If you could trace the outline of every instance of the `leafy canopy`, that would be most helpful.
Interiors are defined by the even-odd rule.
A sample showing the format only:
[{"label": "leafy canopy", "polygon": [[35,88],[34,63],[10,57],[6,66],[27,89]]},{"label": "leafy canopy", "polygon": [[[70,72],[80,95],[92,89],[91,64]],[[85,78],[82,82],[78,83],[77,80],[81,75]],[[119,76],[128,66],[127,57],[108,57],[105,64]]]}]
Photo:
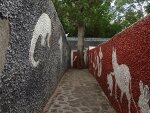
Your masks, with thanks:
[{"label": "leafy canopy", "polygon": [[[66,32],[67,33],[69,33],[69,36],[77,36],[78,25],[82,23],[83,24],[85,25],[85,37],[111,37],[117,33],[118,32],[132,24],[136,21],[142,17],[148,13],[146,12],[150,12],[150,6],[148,2],[148,0],[52,0],[54,4],[57,11],[59,17],[63,25]],[[113,7],[112,5],[113,1],[114,3]]]},{"label": "leafy canopy", "polygon": [[65,29],[65,31],[69,32],[70,35],[75,36],[77,35],[77,28],[80,23],[83,23],[85,26],[85,36],[100,36],[100,34],[104,37],[108,37],[107,34],[109,33],[105,33],[106,27],[109,26],[109,25],[111,18],[112,15],[109,10],[110,6],[110,0],[58,0],[53,0],[53,2],[55,6],[58,13],[60,19]]}]

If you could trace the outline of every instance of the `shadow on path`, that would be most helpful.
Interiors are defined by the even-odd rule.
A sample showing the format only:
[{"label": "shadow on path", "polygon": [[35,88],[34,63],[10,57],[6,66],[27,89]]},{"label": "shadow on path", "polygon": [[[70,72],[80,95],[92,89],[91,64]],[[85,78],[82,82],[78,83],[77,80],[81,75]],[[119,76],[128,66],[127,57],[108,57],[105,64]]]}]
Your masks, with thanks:
[{"label": "shadow on path", "polygon": [[55,92],[49,101],[46,107],[45,106],[45,111],[42,113],[116,113],[114,109],[113,109],[104,95],[103,91],[102,91],[94,77],[87,71],[89,70],[78,70],[72,69],[65,73],[65,74],[58,86]]}]

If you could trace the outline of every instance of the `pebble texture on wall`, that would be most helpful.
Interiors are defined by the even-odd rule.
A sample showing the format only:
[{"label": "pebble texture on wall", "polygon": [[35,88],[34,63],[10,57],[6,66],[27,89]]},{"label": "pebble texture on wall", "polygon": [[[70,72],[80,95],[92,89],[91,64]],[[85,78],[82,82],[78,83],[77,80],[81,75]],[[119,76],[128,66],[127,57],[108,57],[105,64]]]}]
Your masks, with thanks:
[{"label": "pebble texture on wall", "polygon": [[51,0],[4,0],[0,2],[0,19],[5,17],[8,21],[9,31],[9,38],[6,50],[4,67],[0,73],[0,113],[40,113],[45,105],[47,101],[52,94],[56,87],[62,75],[68,68],[70,64],[70,49],[66,40],[65,34],[62,26],[57,16],[55,9]]},{"label": "pebble texture on wall", "polygon": [[[150,97],[149,93],[150,81],[150,15],[148,15],[123,31],[117,34],[111,39],[104,43],[99,45],[88,52],[88,65],[89,70],[97,80],[104,91],[106,95],[118,113],[150,113]],[[98,70],[101,70],[101,77],[99,73],[100,71]],[[102,57],[99,56],[100,52]]]},{"label": "pebble texture on wall", "polygon": [[0,18],[0,74],[2,70],[3,70],[5,62],[5,56],[8,45],[9,37],[9,30],[8,19],[4,18]]}]

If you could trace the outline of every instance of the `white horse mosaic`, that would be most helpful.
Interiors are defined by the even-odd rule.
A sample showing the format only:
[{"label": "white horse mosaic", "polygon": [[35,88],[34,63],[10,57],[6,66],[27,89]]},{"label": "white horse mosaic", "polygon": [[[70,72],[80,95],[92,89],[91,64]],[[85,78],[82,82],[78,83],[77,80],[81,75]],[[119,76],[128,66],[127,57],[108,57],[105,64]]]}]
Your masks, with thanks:
[{"label": "white horse mosaic", "polygon": [[[116,82],[115,83],[115,97],[117,100],[117,85],[121,91],[121,95],[120,100],[122,102],[123,95],[125,94],[127,98],[128,102],[128,113],[132,113],[130,112],[131,100],[132,99],[136,108],[137,108],[134,100],[132,95],[131,86],[131,77],[129,69],[127,65],[123,64],[119,65],[121,64],[118,64],[117,59],[116,50],[113,46],[112,60],[112,64],[114,73],[113,71],[111,74],[115,77]],[[131,95],[130,93],[131,91]]]},{"label": "white horse mosaic", "polygon": [[150,94],[148,85],[144,85],[142,81],[140,81],[139,85],[140,89],[140,93],[141,93],[139,97],[138,103],[139,109],[140,107],[140,112],[143,113],[150,113],[150,107],[148,103],[150,98]]},{"label": "white horse mosaic", "polygon": [[46,45],[46,42],[45,41],[47,37],[47,41],[48,47],[50,47],[49,42],[51,34],[51,20],[47,14],[45,13],[43,13],[39,18],[36,24],[34,29],[32,38],[29,52],[29,59],[33,67],[37,67],[40,61],[38,59],[36,62],[33,56],[34,56],[34,53],[37,41],[40,35],[41,37],[41,45],[44,46]]}]

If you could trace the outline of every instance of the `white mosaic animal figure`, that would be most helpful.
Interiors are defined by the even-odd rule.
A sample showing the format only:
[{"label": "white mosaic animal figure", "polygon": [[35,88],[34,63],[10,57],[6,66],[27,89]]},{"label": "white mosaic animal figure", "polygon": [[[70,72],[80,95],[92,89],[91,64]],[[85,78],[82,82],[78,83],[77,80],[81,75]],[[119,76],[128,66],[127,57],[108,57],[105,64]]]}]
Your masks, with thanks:
[{"label": "white mosaic animal figure", "polygon": [[[99,57],[97,55],[97,59],[98,71],[98,77],[100,77],[102,72],[102,62],[103,54],[101,48],[100,46]],[[100,57],[100,62],[99,60]]]},{"label": "white mosaic animal figure", "polygon": [[[97,69],[96,64],[96,56],[95,51],[93,56],[92,55],[91,55],[92,68],[94,73],[93,73],[95,77],[96,72],[95,74],[96,67]],[[93,60],[92,57],[94,58]]]},{"label": "white mosaic animal figure", "polygon": [[111,73],[109,74],[107,74],[107,83],[109,86],[108,85],[108,90],[112,91],[110,92],[110,96],[112,96],[113,88],[113,79]]},{"label": "white mosaic animal figure", "polygon": [[86,48],[84,51],[84,62],[86,66],[87,64],[87,59],[88,61],[87,54],[88,50]]},{"label": "white mosaic animal figure", "polygon": [[[98,74],[99,74],[99,64],[100,66],[99,60],[99,56],[97,54],[95,57],[95,63],[96,61],[95,66],[96,64],[95,68],[96,66],[95,71],[98,69]],[[99,76],[99,75],[98,75],[98,76]]]},{"label": "white mosaic animal figure", "polygon": [[99,59],[95,50],[94,55],[94,63],[93,61],[94,69],[94,74],[96,77],[97,72],[96,74],[97,71],[96,70],[98,69],[98,65],[97,60]]},{"label": "white mosaic animal figure", "polygon": [[63,59],[63,57],[62,59],[63,55],[63,43],[62,36],[60,36],[59,42],[60,54],[61,64]]},{"label": "white mosaic animal figure", "polygon": [[77,58],[77,56],[75,56],[73,60],[73,63]]},{"label": "white mosaic animal figure", "polygon": [[150,108],[148,103],[150,98],[150,96],[149,87],[147,85],[143,85],[143,83],[141,80],[139,84],[141,95],[139,97],[138,105],[140,109],[140,112],[143,113],[150,113]]},{"label": "white mosaic animal figure", "polygon": [[[131,102],[131,98],[132,100],[133,98],[131,90],[131,77],[129,69],[127,65],[123,64],[119,65],[117,61],[116,49],[113,47],[112,60],[112,64],[114,72],[111,74],[114,75],[116,81],[115,84],[115,97],[117,100],[117,85],[121,91],[121,95],[120,100],[122,102],[123,95],[125,94],[127,98],[128,102],[128,113],[132,113],[130,111]],[[136,107],[135,101],[133,100],[135,107]],[[131,91],[131,95],[130,93]]]},{"label": "white mosaic animal figure", "polygon": [[41,45],[44,46],[46,45],[45,41],[47,37],[47,41],[48,47],[50,47],[49,42],[51,34],[51,20],[47,14],[45,13],[43,13],[39,18],[36,24],[34,29],[32,38],[29,52],[29,59],[33,67],[37,67],[40,61],[39,60],[37,61],[36,62],[33,56],[34,56],[34,53],[37,41],[40,35],[41,37]]}]

